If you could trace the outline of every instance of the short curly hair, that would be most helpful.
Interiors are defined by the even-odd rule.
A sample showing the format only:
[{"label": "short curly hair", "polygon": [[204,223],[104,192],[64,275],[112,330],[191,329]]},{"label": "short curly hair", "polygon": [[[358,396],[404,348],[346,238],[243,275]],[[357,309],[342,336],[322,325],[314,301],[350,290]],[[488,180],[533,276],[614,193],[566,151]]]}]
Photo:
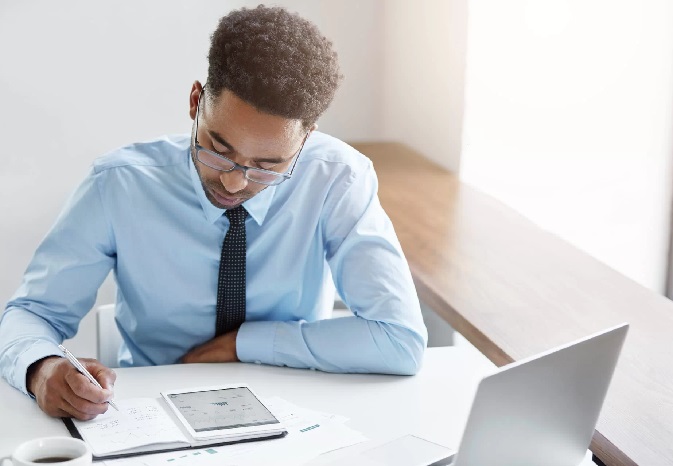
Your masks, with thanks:
[{"label": "short curly hair", "polygon": [[261,111],[291,119],[301,120],[305,127],[310,127],[328,107],[342,78],[339,67],[337,53],[333,50],[331,41],[322,35],[314,24],[280,7],[268,7],[260,5],[253,9],[244,8],[233,11],[221,18],[217,28],[211,37],[207,86],[211,98],[217,98],[225,88]]}]

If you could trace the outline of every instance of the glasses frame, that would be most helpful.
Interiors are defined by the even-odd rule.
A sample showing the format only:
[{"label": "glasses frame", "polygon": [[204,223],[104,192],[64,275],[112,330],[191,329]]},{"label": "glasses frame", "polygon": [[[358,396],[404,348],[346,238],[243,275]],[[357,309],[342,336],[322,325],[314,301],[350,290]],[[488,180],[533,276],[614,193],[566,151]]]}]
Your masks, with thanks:
[{"label": "glasses frame", "polygon": [[[276,171],[241,165],[226,157],[218,153],[201,146],[198,141],[198,122],[200,114],[200,103],[206,86],[204,85],[200,92],[196,111],[194,136],[193,145],[195,149],[196,158],[200,163],[218,171],[228,173],[237,170],[242,171],[247,181],[268,186],[276,186],[291,178],[298,159],[310,132],[307,132],[298,151],[293,156],[294,161],[289,171],[283,172],[274,172]],[[230,169],[226,170],[213,166],[208,163],[203,161],[199,156],[199,151],[204,151],[215,157],[223,160],[233,165]],[[248,171],[257,172],[274,176],[275,180],[269,183],[252,179],[248,176]]]}]

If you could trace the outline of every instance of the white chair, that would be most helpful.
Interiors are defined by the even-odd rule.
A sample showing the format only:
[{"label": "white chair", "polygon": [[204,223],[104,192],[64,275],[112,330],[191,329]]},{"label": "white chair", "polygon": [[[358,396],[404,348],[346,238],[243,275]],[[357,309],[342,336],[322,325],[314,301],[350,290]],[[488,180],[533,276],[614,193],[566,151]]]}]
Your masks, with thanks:
[{"label": "white chair", "polygon": [[335,291],[334,307],[332,313],[331,318],[348,317],[353,315],[352,311],[348,308],[339,295]]},{"label": "white chair", "polygon": [[106,366],[112,368],[118,367],[118,351],[122,342],[122,337],[117,327],[115,319],[115,304],[106,304],[96,307],[96,314],[97,342],[97,359]]}]

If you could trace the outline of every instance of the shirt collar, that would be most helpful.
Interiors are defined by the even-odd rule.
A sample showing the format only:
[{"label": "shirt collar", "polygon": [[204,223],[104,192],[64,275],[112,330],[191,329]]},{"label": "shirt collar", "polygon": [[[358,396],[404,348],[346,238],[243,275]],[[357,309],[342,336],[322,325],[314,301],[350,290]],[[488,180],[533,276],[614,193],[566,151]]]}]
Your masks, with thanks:
[{"label": "shirt collar", "polygon": [[[193,161],[190,151],[188,151],[189,169],[194,189],[208,222],[214,223],[223,215],[226,210],[214,206],[207,198],[199,176]],[[261,226],[269,209],[277,186],[270,186],[265,189],[247,201],[242,204],[245,208],[250,216]]]}]

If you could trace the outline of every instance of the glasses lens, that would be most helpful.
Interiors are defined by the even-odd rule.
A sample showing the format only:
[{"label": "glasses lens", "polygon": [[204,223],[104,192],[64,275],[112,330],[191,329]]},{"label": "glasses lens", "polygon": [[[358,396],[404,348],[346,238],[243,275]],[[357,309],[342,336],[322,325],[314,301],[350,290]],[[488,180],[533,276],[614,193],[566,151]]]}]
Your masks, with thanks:
[{"label": "glasses lens", "polygon": [[[197,152],[197,157],[200,162],[214,169],[227,172],[232,170],[235,166],[234,162],[213,153],[205,149],[199,149]],[[265,171],[254,168],[247,168],[246,175],[249,180],[266,185],[273,185],[278,184],[284,180],[284,174]]]},{"label": "glasses lens", "polygon": [[270,185],[277,183],[283,179],[283,176],[280,174],[271,173],[254,169],[247,169],[247,177],[251,180],[256,182],[265,184]]},{"label": "glasses lens", "polygon": [[204,149],[197,150],[197,157],[199,161],[212,168],[223,171],[229,171],[235,166],[232,162],[228,160],[218,156]]}]

